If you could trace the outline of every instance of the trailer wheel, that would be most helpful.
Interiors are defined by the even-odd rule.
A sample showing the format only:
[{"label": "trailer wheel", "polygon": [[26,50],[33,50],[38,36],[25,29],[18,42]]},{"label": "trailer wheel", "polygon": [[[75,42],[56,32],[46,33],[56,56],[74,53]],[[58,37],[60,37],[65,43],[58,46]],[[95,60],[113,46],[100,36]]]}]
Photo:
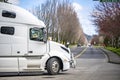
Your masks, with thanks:
[{"label": "trailer wheel", "polygon": [[47,63],[47,67],[46,67],[48,74],[53,75],[58,74],[60,70],[60,63],[58,59],[56,58],[51,58]]}]

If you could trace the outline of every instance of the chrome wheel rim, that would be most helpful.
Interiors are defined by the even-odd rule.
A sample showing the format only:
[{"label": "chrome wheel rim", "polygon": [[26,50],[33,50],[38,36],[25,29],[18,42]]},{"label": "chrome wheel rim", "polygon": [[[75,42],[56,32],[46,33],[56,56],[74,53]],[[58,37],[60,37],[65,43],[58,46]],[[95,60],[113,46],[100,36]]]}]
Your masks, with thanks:
[{"label": "chrome wheel rim", "polygon": [[59,68],[59,63],[56,61],[54,61],[52,65],[52,69],[54,72],[58,72]]}]

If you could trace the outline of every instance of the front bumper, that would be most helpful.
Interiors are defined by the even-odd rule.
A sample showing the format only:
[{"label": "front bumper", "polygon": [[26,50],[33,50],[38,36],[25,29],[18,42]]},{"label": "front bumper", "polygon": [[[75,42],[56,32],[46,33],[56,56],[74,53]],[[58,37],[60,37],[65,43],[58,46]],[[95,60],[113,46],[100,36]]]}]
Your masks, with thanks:
[{"label": "front bumper", "polygon": [[75,68],[76,66],[76,60],[71,60],[70,63],[70,68]]},{"label": "front bumper", "polygon": [[71,55],[70,66],[71,68],[75,68],[76,66],[76,61],[72,52]]}]

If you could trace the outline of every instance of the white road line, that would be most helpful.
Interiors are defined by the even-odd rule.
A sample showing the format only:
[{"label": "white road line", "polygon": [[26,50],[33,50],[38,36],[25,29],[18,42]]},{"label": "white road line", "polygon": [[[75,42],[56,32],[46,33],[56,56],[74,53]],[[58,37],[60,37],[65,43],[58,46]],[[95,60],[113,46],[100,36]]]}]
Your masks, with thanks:
[{"label": "white road line", "polygon": [[82,52],[75,56],[75,58],[77,58],[81,56],[87,49],[87,46]]}]

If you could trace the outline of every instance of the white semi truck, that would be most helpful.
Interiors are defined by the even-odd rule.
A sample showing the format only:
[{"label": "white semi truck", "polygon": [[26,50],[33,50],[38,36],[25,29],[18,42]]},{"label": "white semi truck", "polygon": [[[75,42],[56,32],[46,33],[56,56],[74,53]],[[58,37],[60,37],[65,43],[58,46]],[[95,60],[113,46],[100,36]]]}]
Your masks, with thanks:
[{"label": "white semi truck", "polygon": [[51,74],[55,74],[59,73],[60,70],[65,71],[71,68],[69,67],[75,65],[74,56],[73,58],[71,51],[70,53],[70,49],[61,44],[51,41],[47,41],[46,37],[46,33],[45,31],[46,27],[44,23],[41,21],[37,19],[37,18],[27,11],[19,7],[8,3],[4,3],[0,2],[0,74],[5,73],[13,72],[17,72],[18,74],[22,72],[39,72],[47,70],[48,73]]}]

